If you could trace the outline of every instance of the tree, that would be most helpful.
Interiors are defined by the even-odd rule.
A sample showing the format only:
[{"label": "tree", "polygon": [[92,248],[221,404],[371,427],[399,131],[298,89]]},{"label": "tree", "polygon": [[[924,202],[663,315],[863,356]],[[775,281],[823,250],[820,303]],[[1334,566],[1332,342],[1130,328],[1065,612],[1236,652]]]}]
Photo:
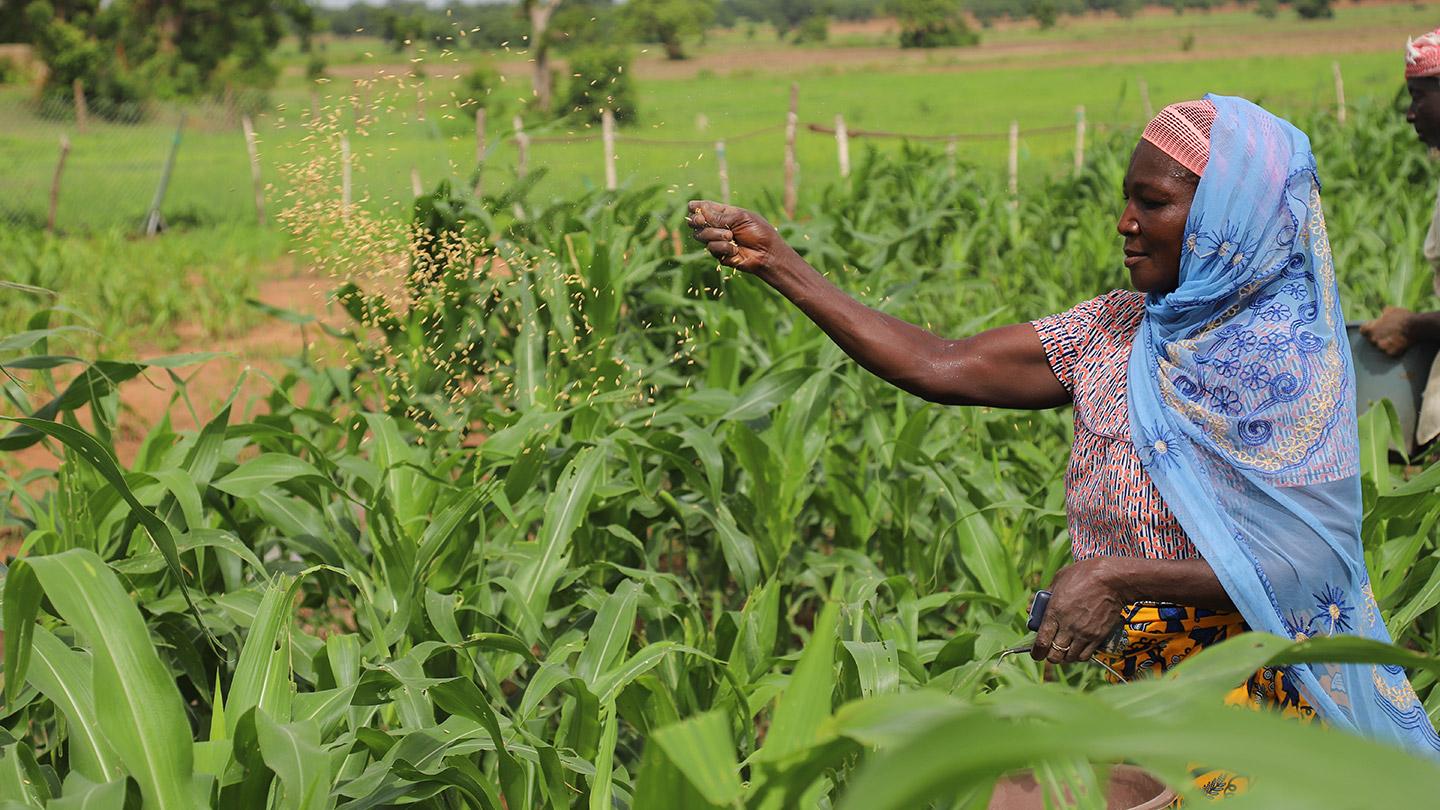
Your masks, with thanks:
[{"label": "tree", "polygon": [[709,0],[629,0],[622,8],[621,14],[630,33],[641,41],[661,43],[668,59],[681,60],[686,58],[683,48],[684,38],[699,36],[715,19],[715,10]]},{"label": "tree", "polygon": [[902,48],[927,48],[978,44],[979,36],[970,29],[963,16],[961,3],[957,0],[892,0],[891,9],[900,25],[900,44]]},{"label": "tree", "polygon": [[1328,19],[1334,16],[1331,0],[1295,0],[1293,5],[1298,16],[1303,19]]},{"label": "tree", "polygon": [[68,95],[74,79],[84,82],[88,96],[97,100],[126,101],[149,95],[170,96],[195,94],[229,84],[269,87],[278,75],[268,56],[289,27],[308,32],[313,29],[314,17],[305,0],[228,0],[220,4],[211,0],[116,0],[104,4],[95,0],[34,0],[25,7],[25,34],[50,69],[46,91],[51,95]]},{"label": "tree", "polygon": [[523,0],[522,8],[530,23],[529,44],[532,56],[532,85],[537,107],[541,112],[548,112],[551,108],[552,94],[552,74],[549,62],[550,41],[548,35],[549,22],[562,0]]},{"label": "tree", "polygon": [[828,10],[825,0],[776,0],[771,5],[770,20],[775,27],[778,35],[783,38],[811,18],[824,16]]},{"label": "tree", "polygon": [[601,109],[610,109],[618,123],[633,122],[637,116],[630,68],[630,54],[623,48],[611,45],[581,49],[570,55],[570,77],[566,84],[565,113],[590,123],[599,123],[602,119]]}]

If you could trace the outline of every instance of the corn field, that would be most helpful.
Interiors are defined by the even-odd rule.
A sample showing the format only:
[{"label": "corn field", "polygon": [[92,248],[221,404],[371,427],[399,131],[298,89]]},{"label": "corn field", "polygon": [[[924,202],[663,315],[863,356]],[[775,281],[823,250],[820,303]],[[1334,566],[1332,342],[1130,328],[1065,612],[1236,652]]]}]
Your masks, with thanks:
[{"label": "corn field", "polygon": [[[395,237],[298,201],[289,223],[317,266],[330,268],[350,324],[344,328],[278,315],[347,348],[344,363],[296,358],[255,413],[233,401],[194,433],[157,424],[128,468],[116,461],[112,431],[120,384],[144,372],[164,374],[201,358],[80,361],[58,350],[68,324],[34,289],[28,324],[0,341],[11,420],[0,451],[47,443],[61,462],[8,479],[0,519],[24,538],[3,585],[4,705],[0,727],[0,807],[7,808],[669,808],[982,808],[1001,774],[1032,767],[1056,806],[1104,807],[1099,765],[1135,762],[1185,793],[1196,762],[1252,776],[1251,790],[1226,802],[1238,808],[1429,806],[1440,793],[1440,767],[1365,739],[1220,705],[1221,696],[1262,664],[1345,659],[1406,665],[1432,717],[1440,707],[1439,465],[1393,465],[1384,450],[1395,428],[1383,408],[1364,415],[1366,547],[1375,590],[1397,645],[1248,635],[1201,654],[1170,678],[1110,688],[1095,666],[1046,667],[999,651],[1025,641],[1026,603],[1070,557],[1063,510],[1070,413],[937,408],[890,389],[849,362],[822,334],[754,279],[730,277],[691,245],[674,248],[685,202],[662,189],[626,188],[544,206],[515,193],[475,200],[460,181],[417,200],[412,231]],[[861,298],[949,336],[1049,313],[1118,286],[1118,189],[1132,143],[1120,138],[1093,153],[1083,173],[1030,191],[1012,212],[1003,180],[921,149],[869,159],[782,233],[815,265]],[[1394,109],[1359,110],[1348,126],[1303,121],[1317,146],[1337,263],[1352,318],[1391,304],[1422,305],[1429,282],[1419,247],[1429,212],[1433,170]],[[352,272],[391,240],[404,266]]]}]

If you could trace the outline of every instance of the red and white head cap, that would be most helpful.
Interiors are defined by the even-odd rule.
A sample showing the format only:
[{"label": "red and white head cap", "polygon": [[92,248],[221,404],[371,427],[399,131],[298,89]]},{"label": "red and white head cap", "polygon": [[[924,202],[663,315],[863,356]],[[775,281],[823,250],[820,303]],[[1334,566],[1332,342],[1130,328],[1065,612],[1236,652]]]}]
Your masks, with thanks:
[{"label": "red and white head cap", "polygon": [[1217,114],[1216,108],[1210,101],[1201,99],[1176,103],[1166,107],[1147,124],[1142,133],[1142,139],[1153,144],[1186,168],[1198,175],[1202,175],[1209,159],[1210,132]]},{"label": "red and white head cap", "polygon": [[1440,28],[1421,36],[1407,41],[1405,78],[1416,78],[1440,76]]}]

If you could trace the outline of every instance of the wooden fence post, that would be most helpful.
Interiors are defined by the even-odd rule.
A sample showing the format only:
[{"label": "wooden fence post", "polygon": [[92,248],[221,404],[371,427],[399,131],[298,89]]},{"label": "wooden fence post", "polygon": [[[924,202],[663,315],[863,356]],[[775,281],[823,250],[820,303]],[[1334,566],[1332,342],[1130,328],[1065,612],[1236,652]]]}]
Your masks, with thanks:
[{"label": "wooden fence post", "polygon": [[[524,179],[528,172],[528,154],[530,142],[530,137],[525,133],[523,121],[520,115],[515,115],[512,120],[512,124],[515,134],[517,149],[517,179]],[[525,219],[525,211],[518,199],[513,206],[513,211],[516,218],[521,220]]]},{"label": "wooden fence post", "polygon": [[342,182],[342,216],[348,221],[352,202],[351,150],[347,135],[342,134],[340,138]]},{"label": "wooden fence post", "polygon": [[955,178],[957,172],[958,140],[956,136],[951,136],[947,141],[945,151],[948,167],[948,175],[951,179]]},{"label": "wooden fence post", "polygon": [[798,125],[798,83],[792,83],[790,90],[790,104],[786,119],[785,140],[785,183],[783,203],[786,219],[794,219],[798,200],[798,165],[795,153],[795,144]]},{"label": "wooden fence post", "polygon": [[79,78],[75,78],[72,86],[73,90],[77,127],[78,131],[85,132],[88,124],[88,107],[84,90],[83,81]]},{"label": "wooden fence post", "polygon": [[835,134],[837,146],[840,174],[842,179],[850,177],[850,162],[849,141],[848,132],[842,115],[837,114],[835,120]]},{"label": "wooden fence post", "polygon": [[1335,86],[1335,90],[1337,106],[1337,120],[1342,126],[1346,124],[1347,118],[1347,110],[1342,72],[1338,60],[1332,62],[1332,68]]},{"label": "wooden fence post", "polygon": [[525,133],[523,119],[517,115],[513,117],[512,123],[515,134],[517,146],[517,178],[524,178],[528,172],[528,150],[530,141],[529,136]]},{"label": "wooden fence post", "polygon": [[1143,111],[1147,122],[1154,117],[1154,112],[1150,97],[1148,83],[1143,77],[1138,80],[1139,91],[1141,98]]},{"label": "wooden fence post", "polygon": [[731,197],[726,150],[726,144],[724,140],[718,140],[715,145],[721,195],[721,201],[725,204],[730,204]]},{"label": "wooden fence post", "polygon": [[1009,130],[1008,175],[1008,189],[1010,197],[1010,205],[1012,209],[1018,208],[1018,152],[1019,132],[1018,121],[1012,120]]},{"label": "wooden fence post", "polygon": [[485,134],[486,124],[486,109],[478,106],[475,116],[476,150],[476,167],[475,172],[476,180],[473,194],[478,198],[482,193],[482,174],[485,155],[486,138]]},{"label": "wooden fence post", "polygon": [[1084,104],[1076,107],[1076,129],[1074,163],[1074,175],[1079,178],[1083,168],[1085,157],[1086,123],[1086,110]]},{"label": "wooden fence post", "polygon": [[418,168],[412,165],[410,176],[411,182],[412,196],[417,198],[423,195],[424,191]]},{"label": "wooden fence post", "polygon": [[310,117],[312,125],[317,124],[320,117],[320,104],[318,91],[312,87],[309,92],[310,108]]},{"label": "wooden fence post", "polygon": [[183,130],[188,113],[182,112],[171,145],[147,218],[146,229],[146,236],[155,236],[164,225],[161,208],[177,156]]},{"label": "wooden fence post", "polygon": [[242,115],[242,127],[245,139],[252,177],[253,192],[258,224],[263,227],[266,222],[264,206],[263,183],[257,148],[255,131],[249,115]]},{"label": "wooden fence post", "polygon": [[613,190],[617,188],[615,144],[615,118],[611,109],[602,109],[602,139],[604,154],[604,165],[606,189]]},{"label": "wooden fence post", "polygon": [[53,233],[55,229],[58,205],[58,199],[63,171],[70,148],[70,143],[67,135],[61,134],[59,143],[60,151],[59,157],[53,178],[47,222],[47,232]]}]

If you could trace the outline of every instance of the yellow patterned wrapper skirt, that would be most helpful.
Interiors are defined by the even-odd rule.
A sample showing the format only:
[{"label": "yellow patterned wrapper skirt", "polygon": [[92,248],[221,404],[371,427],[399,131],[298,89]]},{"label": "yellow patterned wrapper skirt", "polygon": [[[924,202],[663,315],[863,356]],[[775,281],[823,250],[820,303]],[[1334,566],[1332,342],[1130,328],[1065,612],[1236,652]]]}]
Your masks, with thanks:
[{"label": "yellow patterned wrapper skirt", "polygon": [[[1127,681],[1163,673],[1202,649],[1249,630],[1240,613],[1232,611],[1214,611],[1166,604],[1138,603],[1127,607],[1125,624],[1126,644],[1121,653],[1099,652],[1096,656]],[[1225,696],[1225,704],[1280,712],[1283,716],[1306,722],[1314,721],[1315,713],[1295,684],[1287,680],[1283,668],[1263,667]],[[1220,798],[1243,791],[1247,781],[1245,777],[1226,771],[1197,768],[1193,770],[1196,787],[1209,797]]]}]

